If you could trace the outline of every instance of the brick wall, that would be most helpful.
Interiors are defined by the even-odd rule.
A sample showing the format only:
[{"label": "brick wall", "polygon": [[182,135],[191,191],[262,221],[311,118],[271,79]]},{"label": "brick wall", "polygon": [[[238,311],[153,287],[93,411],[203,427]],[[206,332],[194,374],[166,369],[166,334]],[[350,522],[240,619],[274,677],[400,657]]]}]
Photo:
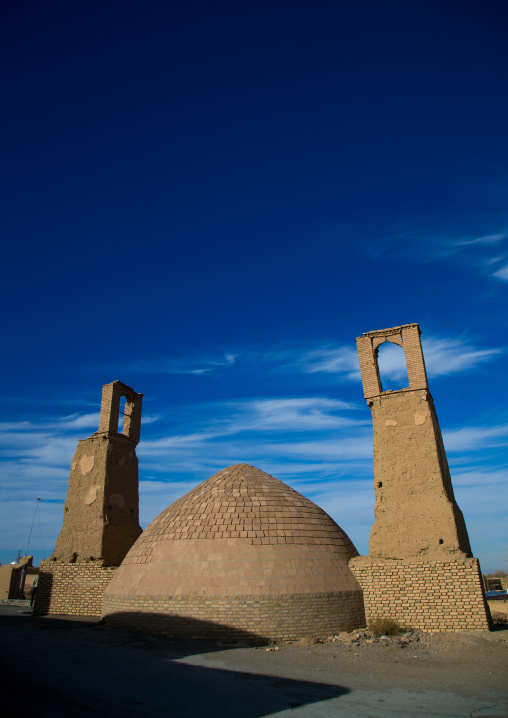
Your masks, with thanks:
[{"label": "brick wall", "polygon": [[488,631],[490,616],[485,600],[478,559],[468,559],[461,561],[425,561],[410,563],[398,561],[376,561],[367,557],[358,557],[350,560],[349,565],[363,589],[367,621],[376,618],[392,618],[402,625],[429,631],[451,631],[481,629]]},{"label": "brick wall", "polygon": [[41,561],[39,583],[34,606],[34,614],[39,615],[53,614],[68,615],[100,616],[102,599],[104,591],[116,571],[114,567],[104,567],[100,562],[88,563],[57,563],[53,561]]},{"label": "brick wall", "polygon": [[170,637],[201,639],[243,639],[248,641],[275,639],[295,640],[307,635],[325,636],[352,630],[365,624],[362,591],[346,591],[339,594],[290,594],[279,596],[182,597],[154,596],[137,597],[105,594],[103,604],[103,615],[108,623],[119,627],[160,634]]}]

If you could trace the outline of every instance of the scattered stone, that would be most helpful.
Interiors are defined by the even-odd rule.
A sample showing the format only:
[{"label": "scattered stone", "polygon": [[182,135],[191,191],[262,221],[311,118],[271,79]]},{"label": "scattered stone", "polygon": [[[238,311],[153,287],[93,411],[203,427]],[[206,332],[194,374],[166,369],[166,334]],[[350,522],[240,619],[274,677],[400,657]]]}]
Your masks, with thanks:
[{"label": "scattered stone", "polygon": [[297,643],[297,645],[302,646],[309,646],[317,644],[319,642],[317,638],[312,636],[303,636]]},{"label": "scattered stone", "polygon": [[338,637],[341,642],[350,644],[352,641],[348,633],[346,632],[341,632]]}]

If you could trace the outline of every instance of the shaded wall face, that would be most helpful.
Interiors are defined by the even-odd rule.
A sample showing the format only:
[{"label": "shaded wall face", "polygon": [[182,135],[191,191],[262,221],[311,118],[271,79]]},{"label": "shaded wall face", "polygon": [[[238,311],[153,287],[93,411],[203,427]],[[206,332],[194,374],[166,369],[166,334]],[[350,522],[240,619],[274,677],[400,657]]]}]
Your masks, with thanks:
[{"label": "shaded wall face", "polygon": [[0,566],[0,599],[4,600],[9,598],[9,593],[11,581],[12,567],[8,565],[4,566]]},{"label": "shaded wall face", "polygon": [[63,524],[52,558],[63,562],[101,560],[107,565],[119,565],[134,542],[141,533],[138,512],[138,465],[134,443],[119,435],[97,434],[79,443],[72,461],[67,495],[64,508]]},{"label": "shaded wall face", "polygon": [[104,531],[102,541],[102,556],[106,566],[119,566],[134,543],[141,534],[142,530],[139,524],[139,500],[138,461],[135,450],[134,445],[121,437],[109,439],[108,446],[106,469],[106,478],[104,494]]},{"label": "shaded wall face", "polygon": [[464,558],[471,555],[467,532],[462,514],[455,501],[437,417],[431,397],[427,390],[393,392],[369,400],[373,419],[374,438],[375,517],[369,544],[369,555],[376,558],[399,559],[417,556],[431,558]]},{"label": "shaded wall face", "polygon": [[23,598],[23,586],[21,585],[23,569],[20,565],[6,565],[4,566],[0,566],[0,599],[16,599]]}]

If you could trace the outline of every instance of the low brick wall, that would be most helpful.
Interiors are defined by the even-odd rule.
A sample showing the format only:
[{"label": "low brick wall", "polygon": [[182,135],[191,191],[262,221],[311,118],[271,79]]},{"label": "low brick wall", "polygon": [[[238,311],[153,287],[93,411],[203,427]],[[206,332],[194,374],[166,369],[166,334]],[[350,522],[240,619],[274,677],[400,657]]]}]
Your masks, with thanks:
[{"label": "low brick wall", "polygon": [[340,593],[290,594],[278,596],[254,596],[202,597],[198,596],[176,597],[167,596],[135,597],[105,594],[103,604],[103,615],[108,623],[119,627],[161,634],[171,637],[199,639],[241,639],[250,641],[276,639],[295,640],[307,635],[325,636],[356,629],[365,625],[362,591],[346,591]]},{"label": "low brick wall", "polygon": [[68,564],[49,561],[41,561],[40,567],[39,584],[34,603],[34,615],[41,615],[54,614],[65,615],[100,616],[103,593],[116,571],[116,567],[105,567],[99,562]]},{"label": "low brick wall", "polygon": [[490,614],[485,599],[478,559],[469,559],[462,561],[417,561],[413,563],[398,561],[378,561],[365,557],[357,557],[350,560],[349,565],[364,590],[365,609],[367,620],[378,618],[392,618],[402,625],[429,631],[452,631],[482,629],[489,630]]}]

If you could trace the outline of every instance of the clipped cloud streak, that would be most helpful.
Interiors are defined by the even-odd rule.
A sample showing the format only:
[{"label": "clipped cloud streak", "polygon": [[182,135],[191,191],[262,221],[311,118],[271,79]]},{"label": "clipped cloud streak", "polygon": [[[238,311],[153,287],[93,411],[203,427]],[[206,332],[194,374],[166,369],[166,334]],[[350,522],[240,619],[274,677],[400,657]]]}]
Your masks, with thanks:
[{"label": "clipped cloud streak", "polygon": [[508,264],[507,264],[493,273],[492,276],[503,281],[508,281]]},{"label": "clipped cloud streak", "polygon": [[360,379],[360,373],[357,355],[356,351],[349,347],[323,347],[325,348],[315,350],[305,353],[298,363],[303,371],[307,373],[324,373],[341,375],[346,379],[356,381]]},{"label": "clipped cloud streak", "polygon": [[465,247],[475,245],[491,245],[496,244],[506,239],[508,235],[504,233],[497,233],[495,234],[486,235],[475,238],[469,239],[462,238],[451,243],[456,247]]},{"label": "clipped cloud streak", "polygon": [[[456,262],[458,258],[476,271],[480,270],[484,274],[497,280],[508,281],[508,253],[500,254],[503,246],[508,240],[508,231],[494,232],[478,236],[465,234],[460,235],[457,230],[443,230],[438,228],[434,230],[422,229],[416,223],[414,227],[395,228],[388,230],[383,238],[378,237],[370,246],[371,253],[375,255],[388,254],[419,263],[446,260]],[[492,265],[505,261],[505,266],[492,272]],[[495,250],[497,255],[492,255]]]},{"label": "clipped cloud streak", "polygon": [[236,361],[239,355],[231,353],[216,357],[207,357],[203,358],[199,357],[191,359],[178,359],[172,358],[156,360],[142,360],[135,362],[129,366],[129,370],[138,373],[179,374],[200,375],[207,374],[221,368],[232,366]]},{"label": "clipped cloud streak", "polygon": [[492,448],[508,447],[508,423],[495,426],[471,427],[464,427],[457,429],[443,432],[443,438],[447,452],[469,452]]}]

